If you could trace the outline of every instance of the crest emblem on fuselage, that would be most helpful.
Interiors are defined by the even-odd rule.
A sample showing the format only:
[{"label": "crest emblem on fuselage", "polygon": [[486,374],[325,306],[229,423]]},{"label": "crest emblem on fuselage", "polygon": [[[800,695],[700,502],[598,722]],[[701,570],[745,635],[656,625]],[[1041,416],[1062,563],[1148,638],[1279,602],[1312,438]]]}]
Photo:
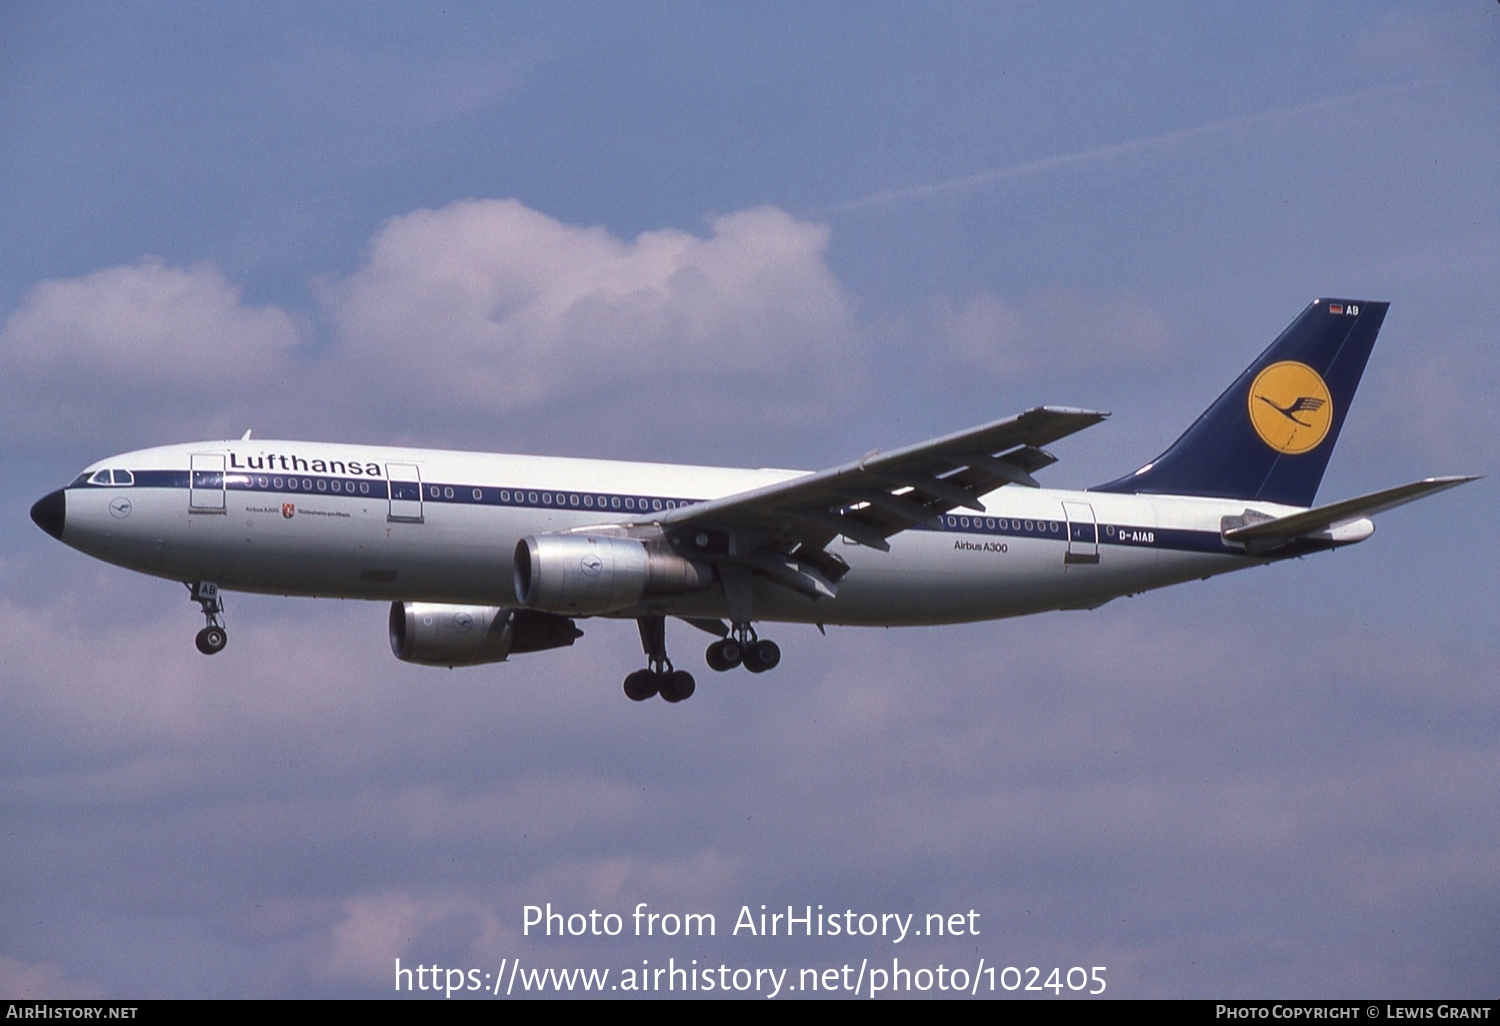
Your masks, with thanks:
[{"label": "crest emblem on fuselage", "polygon": [[1334,408],[1331,394],[1321,376],[1308,365],[1296,361],[1281,361],[1268,366],[1257,375],[1249,389],[1248,410],[1252,425],[1263,442],[1279,453],[1294,455],[1311,451],[1325,439],[1332,425]]},{"label": "crest emblem on fuselage", "polygon": [[295,514],[295,503],[282,503],[282,514],[284,518],[292,518]]}]

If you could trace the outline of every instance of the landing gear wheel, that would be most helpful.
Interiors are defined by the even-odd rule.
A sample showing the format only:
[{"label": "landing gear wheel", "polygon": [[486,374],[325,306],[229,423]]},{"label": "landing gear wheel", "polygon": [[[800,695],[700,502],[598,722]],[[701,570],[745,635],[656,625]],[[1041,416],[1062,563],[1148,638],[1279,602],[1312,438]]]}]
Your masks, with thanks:
[{"label": "landing gear wheel", "polygon": [[225,608],[217,584],[207,581],[184,582],[189,590],[191,600],[199,604],[207,624],[195,637],[195,644],[199,651],[206,655],[215,655],[227,645],[227,636],[221,617]]},{"label": "landing gear wheel", "polygon": [[659,688],[660,696],[669,703],[676,703],[684,700],[692,695],[696,688],[695,681],[692,675],[685,671],[675,671],[662,676]]},{"label": "landing gear wheel", "polygon": [[633,701],[639,702],[650,698],[657,694],[660,687],[660,681],[657,674],[648,669],[644,669],[633,672],[625,678],[623,686],[626,696]]},{"label": "landing gear wheel", "polygon": [[196,646],[200,652],[206,655],[213,655],[223,650],[227,643],[227,634],[222,627],[211,625],[205,627],[197,633],[195,640]]},{"label": "landing gear wheel", "polygon": [[779,663],[781,656],[779,648],[773,641],[761,639],[757,641],[746,650],[744,657],[744,667],[754,673],[760,673],[774,668]]},{"label": "landing gear wheel", "polygon": [[705,656],[708,666],[715,671],[723,672],[733,668],[741,663],[744,658],[744,650],[738,641],[732,638],[727,638],[709,645]]}]

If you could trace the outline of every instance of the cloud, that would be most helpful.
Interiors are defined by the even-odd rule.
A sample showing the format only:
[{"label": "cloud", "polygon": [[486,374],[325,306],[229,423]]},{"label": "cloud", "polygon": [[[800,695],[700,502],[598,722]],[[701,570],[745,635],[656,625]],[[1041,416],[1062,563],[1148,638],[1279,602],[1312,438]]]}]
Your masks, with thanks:
[{"label": "cloud", "polygon": [[834,384],[855,343],[849,300],[824,261],[829,231],[768,206],[714,218],[707,239],[670,229],[642,233],[632,241],[614,238],[605,228],[567,225],[512,200],[473,200],[396,217],[377,233],[365,265],[323,294],[346,362],[368,379],[395,379],[469,411],[511,411],[584,396],[614,401],[626,392],[670,403],[695,392],[717,395],[737,389],[754,390],[774,407]]},{"label": "cloud", "polygon": [[[415,969],[422,959],[434,963],[442,955],[432,950],[430,932],[470,934],[457,953],[471,962],[484,958],[483,965],[496,965],[488,958],[501,948],[500,939],[506,933],[493,911],[476,902],[471,896],[456,894],[420,899],[402,891],[358,896],[343,902],[342,919],[329,930],[331,943],[318,965],[320,975],[329,980],[356,982],[370,987],[390,989],[396,958],[402,958],[408,968]],[[407,955],[418,945],[427,949],[418,951],[416,961]]]},{"label": "cloud", "polygon": [[785,429],[824,419],[859,383],[864,350],[850,299],[826,263],[829,229],[767,206],[716,217],[704,237],[669,228],[621,240],[600,226],[571,226],[511,200],[469,200],[395,217],[374,236],[362,267],[315,287],[335,339],[316,355],[303,346],[310,333],[296,315],[275,306],[252,306],[212,262],[177,268],[152,258],[34,287],[0,333],[6,425],[13,437],[41,447],[92,440],[103,446],[239,434],[246,425],[317,435],[362,431],[434,441],[550,416],[594,437],[638,430],[721,436],[768,423]]},{"label": "cloud", "polygon": [[155,257],[105,269],[76,278],[46,281],[34,286],[0,332],[0,373],[6,381],[4,423],[11,436],[34,442],[106,436],[123,420],[159,426],[211,415],[216,407],[240,405],[234,395],[272,380],[286,369],[303,334],[295,317],[274,306],[246,306],[240,291],[210,262],[175,268]]},{"label": "cloud", "polygon": [[1100,295],[1054,286],[1012,303],[983,290],[959,304],[944,295],[930,300],[918,328],[947,369],[956,369],[994,381],[1017,381],[1052,376],[1064,376],[1159,363],[1177,352],[1176,340],[1164,319],[1141,297],[1131,294]]},{"label": "cloud", "polygon": [[69,978],[59,965],[52,963],[27,963],[0,954],[0,993],[13,1000],[62,999],[86,999],[103,997],[103,992],[98,986]]},{"label": "cloud", "polygon": [[[591,622],[577,647],[454,672],[398,665],[384,647],[379,606],[235,597],[229,651],[209,661],[191,650],[192,611],[177,589],[106,570],[120,592],[72,586],[90,597],[0,606],[0,717],[7,756],[0,797],[16,830],[0,846],[12,883],[0,944],[38,950],[31,907],[65,910],[50,931],[77,937],[102,917],[146,932],[154,922],[184,923],[244,972],[240,993],[373,994],[390,987],[392,960],[496,969],[500,958],[523,956],[529,965],[622,965],[643,957],[793,960],[801,954],[726,936],[740,904],[985,910],[981,953],[1107,963],[1119,993],[1226,992],[1273,971],[1289,946],[1305,953],[1296,980],[1426,959],[1455,926],[1433,892],[1469,908],[1494,908],[1496,867],[1493,654],[1468,654],[1408,629],[1356,628],[1327,613],[1328,590],[1299,599],[1298,564],[1073,614],[943,629],[894,631],[774,629],[787,657],[774,680],[707,674],[697,660],[698,636],[673,623],[673,656],[699,674],[700,694],[681,706],[625,702],[617,680],[641,658],[631,625]],[[687,949],[580,938],[549,942],[518,938],[521,906],[548,902],[565,911],[652,909],[716,913],[719,938]],[[127,605],[133,593],[171,599],[138,623],[80,625],[80,608]],[[137,993],[189,993],[178,953],[130,973]],[[934,940],[901,948],[902,961],[957,954]],[[1399,989],[1418,992],[1443,974],[1423,963]],[[830,943],[808,947],[817,960],[872,953]],[[1406,940],[1393,956],[1378,946],[1398,922]],[[108,981],[97,946],[80,972]],[[1210,969],[1190,968],[1199,950],[1221,951]],[[26,581],[9,576],[7,591],[27,596]]]}]

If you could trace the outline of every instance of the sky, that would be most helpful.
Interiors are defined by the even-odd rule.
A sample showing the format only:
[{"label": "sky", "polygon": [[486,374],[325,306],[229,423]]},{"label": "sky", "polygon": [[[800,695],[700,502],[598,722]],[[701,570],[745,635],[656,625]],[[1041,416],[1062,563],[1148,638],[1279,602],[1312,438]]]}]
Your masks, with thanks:
[{"label": "sky", "polygon": [[[0,15],[0,652],[0,997],[377,997],[392,993],[394,962],[464,968],[679,965],[798,968],[852,965],[1104,967],[1110,997],[1493,997],[1500,983],[1500,564],[1487,538],[1499,449],[1500,5],[1465,3],[536,5],[9,3]],[[383,606],[229,595],[230,647],[210,661],[192,648],[201,619],[180,586],[94,562],[37,531],[26,510],[93,460],[137,447],[240,435],[810,470],[1048,403],[1112,411],[1106,423],[1057,444],[1044,484],[1086,488],[1154,457],[1316,296],[1393,304],[1318,497],[1325,502],[1440,473],[1491,476],[1380,517],[1376,536],[1355,548],[1119,600],[1097,610],[933,629],[769,628],[784,656],[773,674],[716,676],[701,667],[702,634],[672,623],[668,647],[700,680],[689,703],[626,702],[618,681],[641,661],[633,624],[592,620],[576,647],[450,672],[393,660]],[[730,934],[742,906],[882,914],[977,913],[978,935],[804,939]],[[712,939],[523,935],[524,906],[622,913],[714,913]]]}]

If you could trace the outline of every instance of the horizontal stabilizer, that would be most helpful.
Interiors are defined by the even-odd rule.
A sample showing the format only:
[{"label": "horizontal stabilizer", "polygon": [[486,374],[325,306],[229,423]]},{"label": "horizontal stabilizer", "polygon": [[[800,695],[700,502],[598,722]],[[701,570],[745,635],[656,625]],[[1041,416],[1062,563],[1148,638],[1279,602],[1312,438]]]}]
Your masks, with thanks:
[{"label": "horizontal stabilizer", "polygon": [[1359,520],[1476,479],[1476,476],[1460,476],[1430,478],[1273,519],[1257,519],[1253,517],[1231,518],[1237,525],[1224,527],[1223,536],[1226,541],[1243,544],[1251,551],[1262,552],[1277,548],[1294,540],[1324,533],[1323,541],[1357,541],[1368,535],[1369,528],[1362,534],[1344,539],[1328,533]]}]

